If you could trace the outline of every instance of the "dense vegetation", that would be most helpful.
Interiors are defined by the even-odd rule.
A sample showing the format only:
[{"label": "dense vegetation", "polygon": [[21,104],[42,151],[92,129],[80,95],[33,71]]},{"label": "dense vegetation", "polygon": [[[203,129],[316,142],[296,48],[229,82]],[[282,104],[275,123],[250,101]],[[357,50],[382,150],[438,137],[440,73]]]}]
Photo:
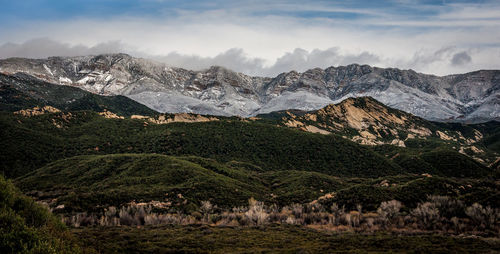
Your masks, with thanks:
[{"label": "dense vegetation", "polygon": [[[237,161],[254,164],[265,170],[299,170],[320,172],[338,176],[379,176],[404,172],[400,167],[367,148],[337,136],[314,134],[258,123],[227,120],[202,123],[175,123],[164,125],[148,124],[141,120],[129,119],[105,119],[92,112],[83,111],[68,115],[64,113],[50,114],[27,118],[6,113],[0,114],[0,123],[2,138],[0,142],[5,151],[0,157],[4,162],[0,170],[10,177],[21,176],[55,159],[85,154],[138,153],[158,153],[170,155],[193,155],[215,159],[222,162]],[[54,122],[63,127],[57,128]]]},{"label": "dense vegetation", "polygon": [[82,211],[91,211],[98,207],[113,205],[118,206],[133,200],[142,201],[158,200],[188,207],[198,203],[202,200],[216,200],[221,205],[244,205],[250,197],[264,198],[266,189],[254,172],[226,166],[211,160],[193,157],[184,158],[150,154],[123,154],[119,155],[91,156],[79,156],[54,162],[16,181],[17,185],[25,191],[38,191],[39,197],[43,199],[43,193],[50,193],[51,197],[57,196],[62,204],[73,210]]},{"label": "dense vegetation", "polygon": [[470,205],[475,202],[487,205],[494,205],[500,202],[500,194],[498,186],[493,180],[411,175],[388,176],[376,178],[337,177],[321,173],[294,170],[272,171],[265,171],[258,167],[236,162],[220,163],[214,160],[191,156],[187,157],[176,157],[154,154],[116,154],[112,155],[96,155],[78,156],[59,160],[17,179],[16,184],[24,191],[33,195],[38,199],[50,202],[56,197],[58,202],[51,202],[51,207],[65,205],[65,212],[99,211],[108,206],[119,206],[132,201],[147,202],[153,200],[170,203],[170,209],[190,212],[198,210],[201,201],[207,200],[223,208],[229,208],[244,205],[250,197],[281,206],[297,203],[307,203],[329,193],[336,193],[330,198],[321,201],[329,207],[333,202],[352,210],[360,204],[369,210],[375,210],[381,202],[396,199],[402,201],[407,207],[413,207],[426,199],[427,195],[445,195],[459,199]]},{"label": "dense vegetation", "polygon": [[25,196],[16,189],[11,182],[6,180],[0,175],[0,253],[78,253],[82,251],[60,220],[54,216],[45,208],[35,203],[32,199]]},{"label": "dense vegetation", "polygon": [[[385,158],[372,150],[334,135],[322,135],[275,127],[269,124],[226,120],[202,123],[174,123],[166,125],[148,124],[141,120],[127,119],[105,119],[92,112],[73,112],[69,117],[66,113],[49,114],[28,118],[0,112],[2,138],[1,143],[6,152],[0,155],[3,162],[1,170],[9,177],[20,176],[55,160],[85,154],[140,153],[157,153],[171,155],[193,155],[215,159],[222,162],[237,161],[253,164],[266,171],[273,170],[292,170],[313,171],[335,176],[375,177],[405,173],[429,173],[443,176],[470,177],[481,177],[492,173],[486,167],[465,156],[451,150],[442,150],[439,145],[423,150],[417,147],[413,151],[411,146],[415,146],[408,142],[409,150],[390,146],[385,151],[375,147]],[[58,129],[54,123],[64,127]],[[397,152],[399,157],[391,159]],[[444,160],[435,160],[436,156]]]},{"label": "dense vegetation", "polygon": [[383,154],[393,162],[403,168],[409,173],[428,173],[433,175],[463,177],[481,177],[493,174],[492,170],[467,156],[460,153],[441,143],[427,140],[417,140],[407,141],[409,147],[403,148],[390,145],[384,145],[373,147],[374,150],[381,154]]}]

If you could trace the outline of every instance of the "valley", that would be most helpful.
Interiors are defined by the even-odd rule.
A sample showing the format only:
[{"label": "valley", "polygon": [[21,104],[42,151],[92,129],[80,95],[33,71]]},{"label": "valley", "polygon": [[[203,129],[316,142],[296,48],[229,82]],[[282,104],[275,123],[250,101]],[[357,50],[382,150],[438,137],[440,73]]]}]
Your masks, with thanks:
[{"label": "valley", "polygon": [[468,248],[488,252],[499,251],[498,231],[500,227],[499,144],[500,123],[493,118],[481,123],[447,122],[430,121],[386,105],[371,97],[348,98],[321,108],[304,110],[292,108],[249,116],[189,113],[160,113],[126,96],[87,92],[77,87],[51,83],[49,78],[18,73],[0,75],[0,132],[2,186],[2,236],[8,244],[1,246],[10,253],[23,249],[50,248],[62,253],[142,252],[244,252],[244,246],[255,246],[255,251],[288,252],[306,251],[319,252],[334,248],[340,251],[400,252],[410,247],[422,251],[441,249],[449,251],[467,252]]}]

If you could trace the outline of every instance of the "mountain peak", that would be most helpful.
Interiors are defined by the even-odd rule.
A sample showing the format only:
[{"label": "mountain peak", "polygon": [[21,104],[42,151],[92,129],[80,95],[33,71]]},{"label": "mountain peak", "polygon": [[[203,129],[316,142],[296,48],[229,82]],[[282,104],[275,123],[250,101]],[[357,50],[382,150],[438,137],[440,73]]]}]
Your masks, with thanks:
[{"label": "mountain peak", "polygon": [[[431,131],[424,125],[422,119],[407,113],[390,108],[370,97],[362,97],[354,98],[350,97],[336,104],[331,104],[321,109],[299,116],[289,114],[290,117],[285,117],[281,120],[286,126],[293,127],[302,127],[308,130],[314,130],[310,126],[325,132],[343,133],[346,135],[350,135],[352,140],[363,144],[374,145],[388,143],[404,146],[404,138],[409,136],[404,133],[407,129],[414,130],[410,137],[423,136],[427,136],[431,135]],[[313,131],[315,132],[324,133],[319,131]]]}]

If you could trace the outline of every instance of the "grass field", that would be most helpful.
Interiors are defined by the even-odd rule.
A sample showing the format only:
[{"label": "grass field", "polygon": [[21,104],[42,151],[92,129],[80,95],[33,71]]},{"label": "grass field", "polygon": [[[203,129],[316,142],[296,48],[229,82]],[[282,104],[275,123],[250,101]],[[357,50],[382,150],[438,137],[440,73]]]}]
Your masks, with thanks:
[{"label": "grass field", "polygon": [[437,235],[402,235],[383,233],[375,234],[337,233],[316,230],[298,226],[286,226],[273,225],[260,228],[220,227],[200,226],[172,226],[137,228],[129,227],[97,228],[84,228],[71,231],[87,245],[94,246],[99,252],[106,253],[243,253],[375,253],[492,253],[500,252],[500,240],[468,237],[456,237]]}]

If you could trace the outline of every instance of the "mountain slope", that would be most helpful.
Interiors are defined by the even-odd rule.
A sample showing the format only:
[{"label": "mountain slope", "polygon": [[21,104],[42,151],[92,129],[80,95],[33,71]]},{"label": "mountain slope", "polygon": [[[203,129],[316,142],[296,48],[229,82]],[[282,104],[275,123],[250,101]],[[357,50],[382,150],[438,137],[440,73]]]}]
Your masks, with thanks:
[{"label": "mountain slope", "polygon": [[9,74],[22,72],[53,83],[76,86],[94,93],[106,95],[124,95],[161,112],[190,112],[217,115],[236,115],[247,116],[289,109],[315,110],[350,97],[370,96],[387,105],[430,120],[447,121],[463,121],[476,122],[500,119],[500,71],[490,71],[484,70],[463,74],[440,77],[418,73],[411,70],[387,69],[355,64],[324,69],[312,69],[300,74],[294,71],[281,74],[274,78],[253,77],[238,73],[219,67],[214,67],[201,71],[190,71],[178,68],[172,68],[162,64],[121,54],[78,57],[53,57],[46,59],[25,59],[15,58],[0,60],[0,72]]},{"label": "mountain slope", "polygon": [[275,112],[268,114],[257,115],[265,121],[270,121],[281,126],[315,133],[340,135],[355,142],[366,145],[382,145],[387,144],[411,148],[399,152],[400,156],[404,152],[414,149],[428,149],[418,153],[427,152],[439,148],[446,148],[448,152],[447,158],[454,150],[456,162],[461,161],[461,156],[467,155],[484,164],[488,165],[496,160],[499,156],[494,139],[498,134],[499,122],[492,122],[481,124],[446,123],[432,122],[402,111],[388,107],[373,98],[368,97],[348,98],[337,104],[331,104],[319,110],[306,112],[296,110]]},{"label": "mountain slope", "polygon": [[0,110],[11,111],[15,111],[34,107],[51,106],[64,111],[87,110],[92,110],[97,112],[110,111],[123,116],[129,116],[134,114],[151,115],[158,113],[153,110],[135,101],[123,96],[103,96],[94,94],[75,87],[54,84],[42,81],[31,76],[23,74],[9,75],[0,74]]},{"label": "mountain slope", "polygon": [[331,104],[319,110],[307,112],[293,111],[283,111],[278,113],[259,115],[259,117],[278,119],[281,125],[294,128],[298,128],[305,131],[321,133],[325,134],[332,133],[342,135],[362,144],[374,145],[387,143],[401,146],[405,146],[404,141],[410,139],[419,139],[436,138],[444,140],[451,140],[470,145],[481,140],[483,134],[469,125],[463,125],[456,124],[453,129],[448,127],[449,124],[436,124],[403,111],[391,108],[370,97],[360,97],[356,98],[349,98],[337,104]]}]

